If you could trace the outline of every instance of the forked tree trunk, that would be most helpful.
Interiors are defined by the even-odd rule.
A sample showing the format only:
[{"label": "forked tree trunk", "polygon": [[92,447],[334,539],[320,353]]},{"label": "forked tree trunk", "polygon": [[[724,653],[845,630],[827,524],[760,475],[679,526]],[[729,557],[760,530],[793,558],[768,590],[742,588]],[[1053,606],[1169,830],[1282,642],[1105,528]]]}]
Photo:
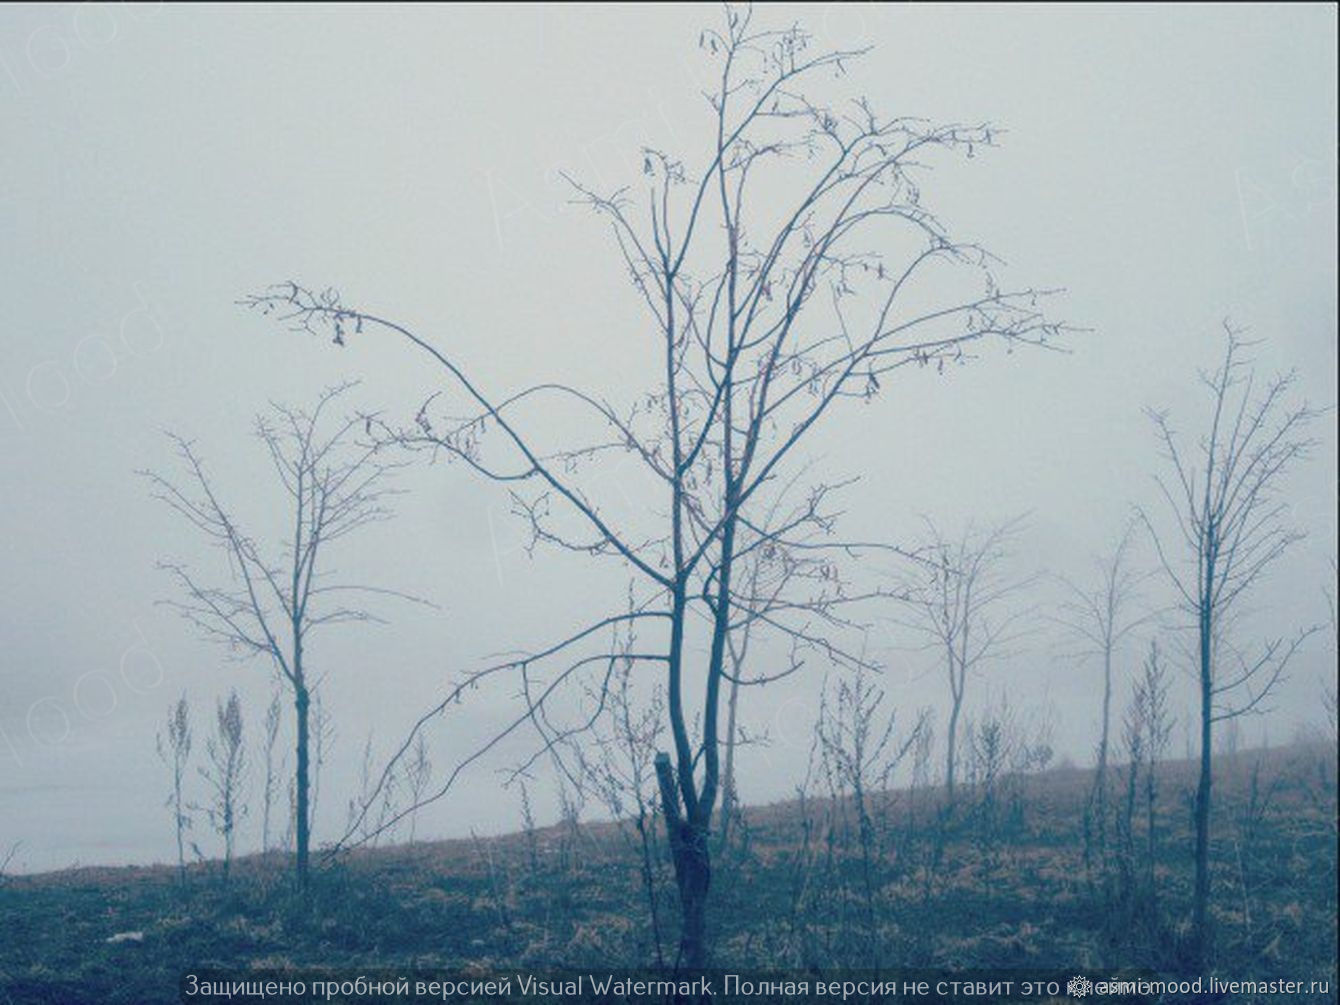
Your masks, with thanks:
[{"label": "forked tree trunk", "polygon": [[656,756],[655,766],[679,897],[681,916],[679,965],[692,969],[705,968],[708,961],[706,922],[707,899],[711,873],[709,841],[710,817],[690,819],[682,812],[669,756],[663,753]]}]

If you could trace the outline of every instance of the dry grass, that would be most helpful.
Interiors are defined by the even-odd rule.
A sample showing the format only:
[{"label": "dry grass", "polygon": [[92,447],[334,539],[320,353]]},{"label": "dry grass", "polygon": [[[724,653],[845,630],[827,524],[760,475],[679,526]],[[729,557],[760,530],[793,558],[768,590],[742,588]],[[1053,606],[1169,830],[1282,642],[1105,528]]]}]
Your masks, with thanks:
[{"label": "dry grass", "polygon": [[[648,965],[657,955],[638,865],[619,823],[537,831],[535,859],[523,834],[483,842],[453,841],[359,852],[319,874],[307,902],[294,894],[281,856],[238,859],[226,887],[211,864],[193,867],[183,891],[172,868],[91,868],[7,880],[0,893],[0,1002],[177,1001],[177,981],[187,968],[460,968]],[[880,842],[874,859],[862,859],[848,804],[826,798],[748,810],[736,843],[717,859],[711,913],[716,963],[729,967],[1145,968],[1172,973],[1180,968],[1189,904],[1189,764],[1165,765],[1155,888],[1104,894],[1101,875],[1086,875],[1081,845],[1081,811],[1089,775],[1065,768],[1018,780],[996,794],[996,814],[982,812],[980,793],[966,792],[951,814],[934,791],[884,793],[873,802]],[[1218,763],[1214,872],[1217,970],[1229,977],[1301,976],[1336,981],[1336,789],[1334,747],[1323,743],[1241,755]],[[675,930],[673,884],[661,868],[662,932],[671,941]],[[124,931],[143,931],[143,941],[106,942]]]}]

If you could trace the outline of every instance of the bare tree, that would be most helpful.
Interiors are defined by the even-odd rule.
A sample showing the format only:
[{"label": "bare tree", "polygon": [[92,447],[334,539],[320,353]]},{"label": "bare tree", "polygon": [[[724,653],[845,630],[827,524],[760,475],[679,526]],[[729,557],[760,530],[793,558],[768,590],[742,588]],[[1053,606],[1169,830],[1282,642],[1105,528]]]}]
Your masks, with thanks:
[{"label": "bare tree", "polygon": [[172,778],[172,787],[166,805],[173,810],[174,825],[178,855],[179,881],[185,884],[185,833],[191,822],[184,794],[184,782],[192,745],[192,732],[187,699],[184,693],[174,704],[169,707],[165,733],[160,733],[157,738],[157,750],[160,758],[168,768]]},{"label": "bare tree", "polygon": [[1288,505],[1279,493],[1286,474],[1315,444],[1306,429],[1321,413],[1305,403],[1291,404],[1297,376],[1292,372],[1268,380],[1258,387],[1254,366],[1244,355],[1252,345],[1227,321],[1223,359],[1213,372],[1201,372],[1201,382],[1210,402],[1208,428],[1191,444],[1183,444],[1166,411],[1150,411],[1169,471],[1155,479],[1171,518],[1171,529],[1160,530],[1144,510],[1140,513],[1180,606],[1195,629],[1200,726],[1200,769],[1195,801],[1195,874],[1193,908],[1193,951],[1203,961],[1208,951],[1209,854],[1214,724],[1262,710],[1304,638],[1316,629],[1305,629],[1292,638],[1275,637],[1249,653],[1232,648],[1227,639],[1231,619],[1270,566],[1305,535],[1288,524]]},{"label": "bare tree", "polygon": [[1168,706],[1169,680],[1156,643],[1151,642],[1132,700],[1144,733],[1142,745],[1147,765],[1144,790],[1146,829],[1147,884],[1152,895],[1156,894],[1155,869],[1157,854],[1156,812],[1159,794],[1158,766],[1162,761],[1170,741],[1174,720]]},{"label": "bare tree", "polygon": [[[1151,640],[1140,674],[1134,676],[1132,692],[1122,720],[1121,738],[1126,757],[1124,798],[1116,822],[1119,847],[1119,888],[1126,906],[1137,906],[1136,893],[1141,894],[1144,906],[1151,910],[1156,908],[1158,890],[1155,878],[1157,855],[1157,833],[1156,812],[1159,795],[1159,766],[1165,754],[1174,723],[1168,707],[1169,680],[1156,640]],[[1145,866],[1142,874],[1137,869],[1137,826],[1140,809],[1143,809],[1145,833],[1144,850]]]},{"label": "bare tree", "polygon": [[[1154,765],[1145,748],[1146,733],[1144,704],[1133,695],[1122,721],[1121,739],[1126,758],[1124,795],[1115,821],[1118,847],[1118,888],[1125,903],[1130,903],[1134,898],[1136,886],[1135,827],[1139,802],[1141,771],[1145,769],[1152,778]],[[1105,885],[1104,894],[1110,892]]]},{"label": "bare tree", "polygon": [[835,803],[849,803],[855,815],[861,870],[862,893],[866,909],[861,925],[878,954],[878,899],[883,883],[877,873],[886,853],[876,818],[876,801],[888,805],[892,797],[888,790],[896,770],[929,726],[929,713],[922,709],[911,727],[898,731],[897,710],[885,706],[886,691],[867,675],[857,674],[851,680],[841,679],[831,691],[826,681],[814,732],[822,769]]},{"label": "bare tree", "polygon": [[[1069,633],[1080,640],[1083,649],[1079,655],[1085,658],[1097,657],[1101,662],[1102,684],[1097,762],[1090,803],[1097,826],[1097,844],[1100,857],[1104,855],[1107,843],[1110,733],[1112,714],[1114,660],[1123,642],[1151,617],[1150,613],[1132,609],[1137,599],[1135,591],[1143,576],[1131,567],[1130,550],[1133,543],[1133,525],[1128,525],[1110,554],[1096,561],[1096,585],[1083,587],[1064,580],[1069,596],[1060,606],[1058,619]],[[1088,817],[1086,812],[1086,863],[1089,842]]]},{"label": "bare tree", "polygon": [[279,779],[284,769],[282,753],[276,750],[283,712],[280,695],[276,693],[267,707],[263,725],[263,747],[264,765],[262,831],[261,847],[263,852],[270,849],[270,841],[272,811],[277,795]]},{"label": "bare tree", "polygon": [[228,698],[217,702],[215,730],[206,740],[206,763],[198,769],[210,788],[210,801],[203,807],[212,825],[224,842],[222,873],[224,881],[228,879],[234,851],[236,828],[241,817],[245,815],[244,778],[247,767],[243,720],[240,701],[235,690],[230,692]]},{"label": "bare tree", "polygon": [[309,730],[315,682],[306,657],[315,632],[328,626],[380,620],[348,599],[362,595],[406,596],[395,591],[330,580],[328,547],[371,524],[389,518],[387,477],[395,467],[379,458],[375,444],[358,442],[354,437],[371,423],[371,416],[330,417],[329,412],[351,385],[343,385],[323,392],[310,412],[278,405],[256,420],[255,429],[287,502],[289,527],[281,544],[269,549],[240,526],[214,484],[192,442],[172,436],[187,476],[180,482],[146,471],[154,493],[226,555],[228,577],[217,585],[202,579],[183,563],[159,563],[177,582],[182,598],[169,603],[207,638],[222,644],[238,659],[265,658],[292,694],[295,712],[295,775],[296,875],[301,886],[307,884],[312,813],[309,804]]},{"label": "bare tree", "polygon": [[971,796],[970,817],[984,865],[991,870],[997,866],[1006,835],[1006,824],[1017,834],[1024,824],[1024,776],[1047,769],[1054,755],[1051,709],[1045,706],[1021,712],[1010,702],[1008,690],[1002,688],[998,699],[965,725],[963,740],[966,756],[966,781]]},{"label": "bare tree", "polygon": [[[430,359],[467,412],[463,419],[440,418],[446,399],[427,402],[409,428],[388,431],[400,443],[447,453],[484,477],[507,484],[534,541],[618,562],[633,579],[633,598],[555,642],[473,673],[423,718],[416,730],[490,675],[517,674],[525,706],[493,741],[463,760],[429,799],[446,791],[460,771],[516,730],[530,725],[544,751],[590,722],[554,722],[552,698],[578,677],[607,674],[618,658],[662,669],[671,749],[655,765],[681,904],[681,961],[695,967],[707,960],[706,907],[711,872],[709,838],[721,788],[721,702],[732,626],[747,617],[790,645],[791,654],[772,676],[795,672],[810,653],[851,668],[863,662],[843,644],[842,612],[854,601],[832,575],[835,560],[862,552],[860,545],[836,539],[825,502],[834,485],[819,484],[768,523],[771,499],[833,406],[872,398],[898,370],[942,371],[985,342],[1045,344],[1062,330],[1042,317],[1036,289],[1003,290],[992,276],[993,260],[976,244],[953,239],[923,202],[919,179],[924,162],[945,154],[971,155],[993,143],[992,128],[879,117],[865,100],[831,106],[805,93],[808,82],[840,73],[860,52],[813,52],[806,31],[757,29],[751,11],[730,8],[722,28],[703,31],[701,45],[718,75],[709,99],[711,143],[696,168],[657,148],[643,151],[643,194],[597,191],[574,180],[575,196],[609,224],[622,268],[646,313],[652,369],[646,390],[620,404],[569,385],[545,383],[499,397],[487,391],[453,350],[379,313],[344,303],[337,293],[283,283],[245,302],[338,344],[361,333],[394,334]],[[770,548],[788,548],[811,569],[784,595],[769,599],[745,596],[736,568],[748,555]],[[525,411],[547,401],[584,410],[602,430],[585,443],[548,444],[548,421],[527,432]],[[630,490],[599,491],[584,475],[612,455],[634,462],[620,480],[644,479],[656,501],[632,514],[619,512]],[[619,626],[656,641],[628,654],[599,643]]]},{"label": "bare tree", "polygon": [[1016,627],[1023,611],[1009,609],[1006,602],[1029,582],[1007,576],[1008,542],[1020,522],[1016,519],[981,530],[969,525],[958,537],[950,538],[927,518],[927,533],[920,552],[927,560],[916,563],[897,600],[908,615],[894,620],[925,638],[925,647],[942,652],[950,699],[946,735],[946,797],[952,802],[956,788],[959,729],[969,679],[984,663],[1003,654],[1003,647],[1017,635]]}]

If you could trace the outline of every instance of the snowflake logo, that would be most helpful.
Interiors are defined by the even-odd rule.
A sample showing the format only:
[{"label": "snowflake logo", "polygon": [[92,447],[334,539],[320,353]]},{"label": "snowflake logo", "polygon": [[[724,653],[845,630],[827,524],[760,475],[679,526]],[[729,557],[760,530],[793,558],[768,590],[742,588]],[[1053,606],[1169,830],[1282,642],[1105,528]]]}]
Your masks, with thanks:
[{"label": "snowflake logo", "polygon": [[1078,998],[1082,998],[1092,993],[1094,989],[1093,982],[1082,976],[1075,976],[1068,981],[1067,986],[1067,992],[1071,997]]}]

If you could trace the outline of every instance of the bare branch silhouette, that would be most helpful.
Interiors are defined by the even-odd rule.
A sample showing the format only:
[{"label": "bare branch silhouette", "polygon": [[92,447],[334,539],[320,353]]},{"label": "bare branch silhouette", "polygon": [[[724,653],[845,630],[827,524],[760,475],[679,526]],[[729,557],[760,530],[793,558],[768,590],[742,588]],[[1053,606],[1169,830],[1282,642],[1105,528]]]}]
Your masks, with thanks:
[{"label": "bare branch silhouette", "polygon": [[[1067,328],[1048,319],[1038,305],[1049,290],[1001,287],[992,257],[975,242],[953,238],[923,201],[920,178],[930,160],[991,147],[997,133],[988,125],[932,124],[911,117],[880,118],[864,99],[832,106],[809,94],[861,53],[817,50],[802,28],[759,29],[752,10],[731,7],[721,28],[705,31],[700,44],[715,65],[717,84],[708,98],[712,139],[697,169],[662,150],[644,150],[642,187],[602,191],[570,177],[574,199],[608,225],[622,267],[646,313],[645,330],[655,367],[645,387],[621,401],[552,382],[501,394],[486,389],[452,347],[451,333],[427,335],[376,311],[344,302],[337,293],[285,282],[242,301],[292,327],[343,344],[350,338],[392,335],[424,356],[445,382],[406,425],[377,424],[382,441],[455,458],[483,477],[508,485],[534,545],[547,545],[617,562],[634,579],[629,614],[595,624],[612,630],[634,616],[663,631],[648,640],[643,661],[663,667],[670,750],[655,765],[681,901],[681,962],[697,966],[706,960],[705,907],[711,869],[708,839],[721,787],[721,691],[729,679],[731,632],[747,624],[791,645],[796,668],[807,653],[855,667],[863,659],[842,637],[854,621],[840,611],[853,603],[832,564],[863,547],[840,539],[819,505],[830,486],[819,484],[799,510],[774,510],[777,494],[804,460],[802,447],[839,402],[871,400],[898,371],[942,372],[988,345],[1051,347]],[[416,731],[486,677],[505,672],[517,676],[525,709],[486,744],[457,765],[428,799],[442,796],[461,770],[524,725],[535,728],[542,753],[590,719],[563,727],[549,722],[551,698],[563,686],[605,685],[622,656],[617,640],[598,647],[586,633],[469,676],[418,723],[396,757],[404,756]],[[595,492],[583,475],[611,453],[630,460],[635,474],[656,487],[658,505],[633,514],[618,513],[619,493]],[[793,576],[784,594],[752,593],[740,557],[770,549],[805,555],[812,575]],[[548,445],[545,426],[526,421],[526,408],[562,399],[589,415],[596,429],[586,442]],[[763,200],[764,179],[790,192]],[[698,638],[706,655],[689,655]]]},{"label": "bare branch silhouette", "polygon": [[1315,443],[1307,429],[1322,413],[1306,403],[1290,403],[1298,379],[1292,371],[1258,385],[1255,369],[1246,355],[1252,346],[1240,330],[1224,322],[1225,348],[1219,367],[1199,377],[1211,404],[1208,428],[1190,445],[1184,444],[1167,412],[1150,411],[1169,473],[1155,477],[1170,525],[1161,529],[1146,510],[1138,511],[1166,576],[1178,596],[1183,613],[1196,630],[1200,718],[1200,773],[1196,796],[1194,927],[1197,956],[1208,953],[1209,852],[1212,734],[1214,723],[1257,711],[1278,684],[1303,640],[1317,628],[1302,629],[1294,640],[1270,639],[1254,657],[1235,653],[1227,641],[1227,629],[1244,596],[1259,583],[1264,573],[1304,535],[1287,521],[1288,504],[1280,496],[1283,479],[1296,464],[1306,458]]},{"label": "bare branch silhouette", "polygon": [[154,494],[224,553],[228,576],[220,581],[206,580],[180,561],[159,563],[175,582],[179,596],[165,602],[206,638],[221,644],[237,659],[266,658],[292,694],[295,707],[296,872],[300,885],[307,885],[312,811],[309,801],[309,713],[316,684],[306,655],[315,632],[328,626],[378,620],[375,614],[345,598],[363,596],[396,598],[427,603],[397,591],[331,580],[329,545],[390,516],[391,476],[401,463],[386,461],[376,442],[359,442],[374,417],[363,415],[336,417],[330,414],[353,385],[345,384],[325,390],[310,411],[274,404],[269,414],[258,417],[254,428],[288,504],[292,527],[280,544],[268,549],[242,527],[218,490],[193,442],[169,433],[186,474],[179,481],[151,471],[142,472]]}]

